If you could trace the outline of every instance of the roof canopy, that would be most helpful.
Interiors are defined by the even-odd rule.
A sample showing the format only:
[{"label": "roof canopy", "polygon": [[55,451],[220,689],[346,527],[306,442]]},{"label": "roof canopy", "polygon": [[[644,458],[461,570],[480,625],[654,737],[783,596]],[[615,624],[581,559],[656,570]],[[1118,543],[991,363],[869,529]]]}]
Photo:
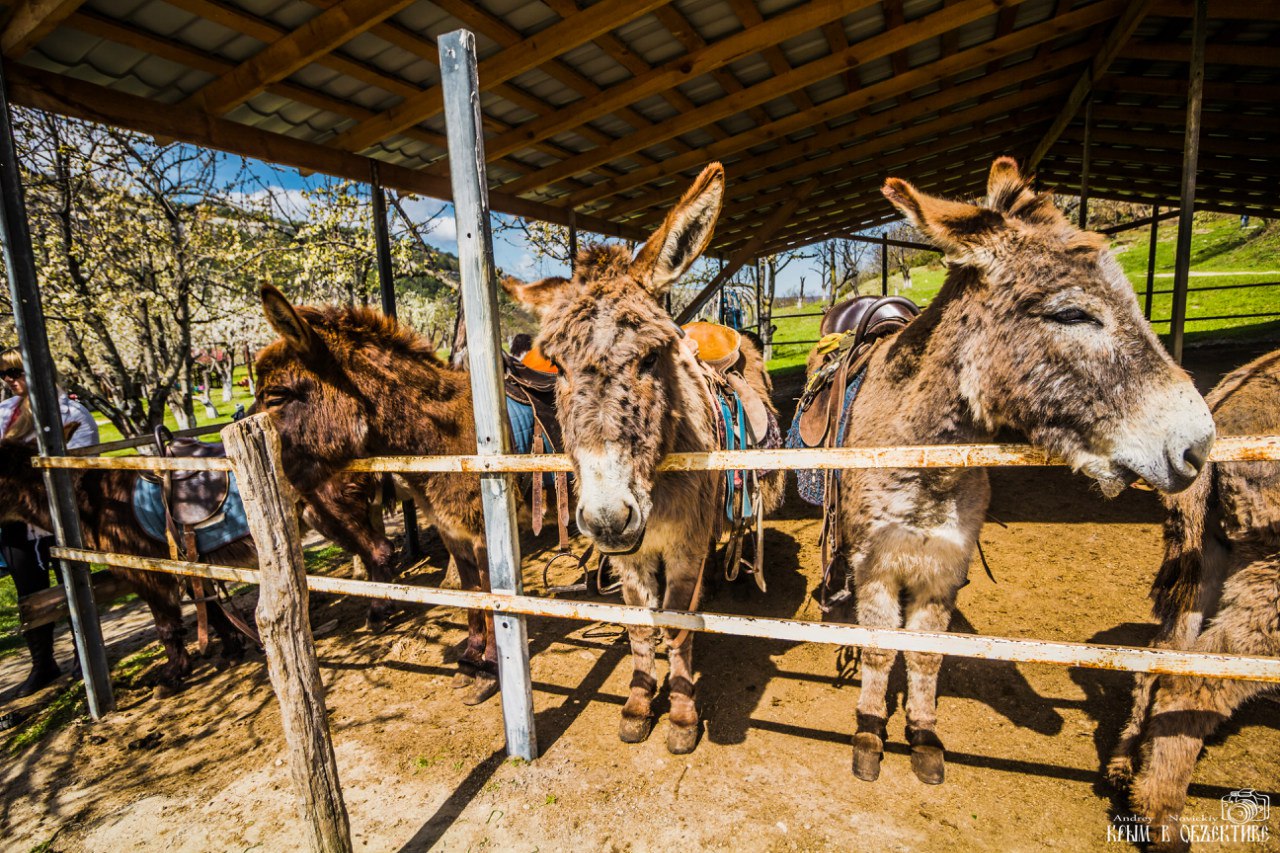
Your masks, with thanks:
[{"label": "roof canopy", "polygon": [[[0,37],[15,102],[316,171],[368,181],[373,159],[384,185],[446,199],[449,194],[436,38],[462,26],[477,34],[493,208],[632,239],[647,233],[706,161],[719,158],[728,166],[729,194],[712,252],[751,256],[851,233],[895,217],[876,189],[892,173],[937,194],[978,195],[991,157],[1005,152],[1035,164],[1045,183],[1073,192],[1079,185],[1085,96],[1091,95],[1090,194],[1176,207],[1181,170],[1192,0],[481,0],[21,0]],[[1280,4],[1266,0],[1211,0],[1197,206],[1212,210],[1271,215],[1280,196]]]}]

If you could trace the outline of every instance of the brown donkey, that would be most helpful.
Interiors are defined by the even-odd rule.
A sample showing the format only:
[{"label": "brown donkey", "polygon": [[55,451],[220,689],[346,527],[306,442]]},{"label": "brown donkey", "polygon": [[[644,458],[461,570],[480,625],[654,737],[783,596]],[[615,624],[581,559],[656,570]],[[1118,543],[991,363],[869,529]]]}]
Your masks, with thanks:
[{"label": "brown donkey", "polygon": [[[875,344],[848,423],[845,446],[925,445],[990,441],[1002,427],[1019,431],[1031,442],[1095,479],[1105,494],[1114,496],[1139,477],[1167,493],[1187,488],[1206,460],[1215,433],[1208,409],[1184,372],[1172,362],[1140,313],[1134,292],[1099,235],[1077,230],[1056,210],[1049,196],[1033,193],[1011,158],[999,158],[991,168],[985,202],[975,206],[931,197],[892,177],[882,189],[887,198],[944,251],[949,268],[942,290],[928,308],[902,331]],[[841,538],[859,625],[945,632],[990,501],[987,472],[981,468],[943,469],[847,470],[839,478]],[[944,781],[943,747],[936,733],[936,686],[942,655],[907,652],[906,734],[916,775],[927,784]],[[886,734],[888,679],[897,652],[864,648],[853,765],[855,776],[868,781],[878,778]]]},{"label": "brown donkey", "polygon": [[[75,474],[76,500],[88,548],[167,559],[170,555],[168,545],[149,537],[135,519],[132,498],[135,472],[90,470]],[[150,608],[167,658],[157,686],[162,692],[178,689],[190,671],[181,608],[183,585],[175,576],[153,572],[117,569]],[[52,529],[46,487],[41,471],[31,465],[37,451],[27,445],[0,439],[0,522],[20,521],[45,530]],[[219,606],[209,607],[210,622],[220,637],[223,662],[232,663],[243,658],[244,640],[226,618]],[[258,559],[251,538],[245,538],[203,555],[213,564],[255,567]]]},{"label": "brown donkey", "polygon": [[[1165,557],[1152,589],[1156,615],[1162,622],[1153,647],[1280,657],[1280,465],[1273,462],[1211,463],[1191,489],[1166,500]],[[1130,717],[1107,769],[1112,782],[1130,789],[1134,811],[1150,821],[1154,849],[1180,850],[1190,846],[1180,831],[1180,816],[1203,741],[1245,701],[1277,685],[1251,682],[1168,676],[1138,676]],[[1206,398],[1221,435],[1280,434],[1280,354],[1278,350],[1230,373]],[[1140,755],[1140,769],[1135,778],[1134,763]],[[1238,807],[1246,810],[1250,804],[1243,798]]]},{"label": "brown donkey", "polygon": [[[256,407],[270,414],[280,433],[286,475],[321,522],[321,531],[364,558],[372,580],[391,581],[393,556],[383,536],[372,528],[360,479],[334,475],[356,457],[379,455],[472,454],[476,443],[468,373],[448,367],[438,359],[429,343],[403,324],[369,308],[345,306],[295,307],[270,285],[261,291],[266,318],[282,338],[260,351],[256,365],[259,381]],[[475,476],[451,474],[414,474],[401,477],[428,523],[433,524],[457,565],[464,589],[489,589],[479,484]],[[469,637],[453,685],[467,689],[463,702],[477,705],[497,692],[497,652],[490,613],[469,611]],[[391,609],[386,602],[374,602],[370,609],[370,626],[380,628]]]},{"label": "brown donkey", "polygon": [[[723,167],[709,165],[633,259],[621,246],[592,246],[579,253],[573,279],[554,278],[528,285],[507,284],[514,297],[537,310],[543,324],[538,346],[559,366],[558,414],[578,483],[577,525],[611,561],[622,578],[625,603],[653,608],[696,609],[702,569],[722,507],[716,497],[722,472],[656,473],[657,462],[669,452],[718,449],[717,426],[705,370],[659,300],[708,246],[725,192]],[[671,708],[667,747],[673,753],[687,753],[696,746],[699,724],[694,696],[691,634],[684,632],[669,643]],[[623,709],[620,736],[627,743],[646,739],[652,724],[651,706],[657,687],[655,659],[656,632],[651,628],[630,628],[634,670],[629,697]],[[771,383],[757,347],[743,338],[743,376],[756,394],[768,402]],[[782,477],[776,471],[762,481],[762,512],[773,508],[781,497]]]}]

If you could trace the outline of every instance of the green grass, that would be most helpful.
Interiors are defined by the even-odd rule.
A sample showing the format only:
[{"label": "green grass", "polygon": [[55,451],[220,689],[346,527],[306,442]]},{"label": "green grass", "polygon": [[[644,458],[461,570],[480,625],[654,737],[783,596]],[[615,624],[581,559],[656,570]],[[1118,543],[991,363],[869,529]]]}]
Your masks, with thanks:
[{"label": "green grass", "polygon": [[16,587],[12,578],[6,575],[4,579],[0,581],[0,658],[16,653],[20,649],[24,648],[24,641],[18,632],[19,618],[17,603]]},{"label": "green grass", "polygon": [[[1198,290],[1204,288],[1265,282],[1280,282],[1280,242],[1280,222],[1261,225],[1255,219],[1248,229],[1240,229],[1238,217],[1215,214],[1197,215],[1192,242],[1191,272],[1202,274],[1191,277],[1187,308],[1187,343],[1224,340],[1263,340],[1280,338],[1280,317],[1201,320],[1195,318],[1243,314],[1280,313],[1280,287]],[[789,307],[775,312],[774,352],[768,366],[772,372],[803,365],[812,344],[786,343],[790,341],[812,341],[818,337],[820,317],[793,317],[788,315],[821,311],[824,302],[809,302],[802,310]],[[1143,304],[1146,285],[1149,227],[1118,234],[1112,245],[1117,258]],[[939,264],[913,268],[911,288],[903,290],[901,274],[889,278],[889,293],[905,295],[923,306],[938,293],[946,273]],[[1154,291],[1172,290],[1177,223],[1172,220],[1162,223],[1157,242]],[[1173,294],[1154,294],[1152,312],[1156,332],[1167,336],[1170,318]],[[863,293],[879,293],[880,281],[874,278],[862,284]]]},{"label": "green grass", "polygon": [[[222,387],[216,387],[211,390],[211,398],[218,413],[217,418],[208,418],[205,414],[204,407],[197,398],[194,402],[197,426],[229,420],[234,412],[236,403],[243,403],[247,410],[253,402],[253,398],[248,389],[238,384],[246,375],[246,369],[242,366],[235,370],[232,400],[228,402],[222,402]],[[105,443],[123,438],[118,429],[99,412],[94,412],[94,417],[99,423],[100,442]],[[166,406],[164,423],[172,430],[177,430],[177,424],[171,411]]]},{"label": "green grass", "polygon": [[[5,743],[5,751],[12,756],[88,713],[83,681],[75,681],[62,690],[53,700],[21,725]],[[118,663],[111,671],[112,685],[117,691],[136,688],[141,674],[151,663],[164,655],[164,649],[157,642]]]}]

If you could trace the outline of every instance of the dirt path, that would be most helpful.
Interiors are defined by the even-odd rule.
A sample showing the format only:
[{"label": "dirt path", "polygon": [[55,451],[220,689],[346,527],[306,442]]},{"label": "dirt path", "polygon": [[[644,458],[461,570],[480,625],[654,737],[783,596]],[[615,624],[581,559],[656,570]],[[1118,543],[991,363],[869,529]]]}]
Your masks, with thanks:
[{"label": "dirt path", "polygon": [[[314,596],[312,625],[338,624],[317,639],[343,784],[357,850],[761,850],[1012,851],[1133,849],[1107,838],[1115,799],[1097,771],[1127,708],[1127,674],[947,659],[940,682],[940,733],[948,748],[947,782],[925,787],[912,776],[903,736],[901,663],[891,685],[896,702],[882,779],[873,785],[855,780],[849,769],[858,675],[840,649],[725,636],[699,636],[695,653],[706,732],[693,755],[674,758],[665,751],[665,720],[643,745],[621,745],[615,731],[631,674],[625,641],[616,627],[531,619],[529,629],[540,758],[528,765],[504,759],[500,705],[465,709],[448,689],[455,646],[466,634],[459,612],[442,609],[410,612],[381,636],[362,630],[360,604]],[[75,724],[7,760],[0,771],[0,834],[8,849],[86,850],[291,850],[301,846],[275,704],[259,657],[227,673],[203,663],[192,686],[180,696],[157,701],[141,688],[120,695],[120,710],[98,725]],[[986,634],[1142,645],[1151,635],[1145,592],[1161,553],[1158,504],[1153,494],[1131,490],[1107,502],[1085,481],[1058,469],[999,469],[992,472],[994,499],[982,542],[993,576],[975,562],[952,629]],[[818,513],[793,493],[767,530],[770,594],[745,585],[716,588],[705,608],[721,612],[815,619]],[[1280,791],[1280,715],[1274,702],[1249,705],[1207,749],[1197,771],[1188,814],[1217,817],[1223,796],[1237,788]],[[406,582],[438,585],[446,565],[438,550]],[[1268,842],[1233,849],[1280,850],[1280,809],[1276,810]],[[540,587],[538,562],[526,558],[526,585]]]}]

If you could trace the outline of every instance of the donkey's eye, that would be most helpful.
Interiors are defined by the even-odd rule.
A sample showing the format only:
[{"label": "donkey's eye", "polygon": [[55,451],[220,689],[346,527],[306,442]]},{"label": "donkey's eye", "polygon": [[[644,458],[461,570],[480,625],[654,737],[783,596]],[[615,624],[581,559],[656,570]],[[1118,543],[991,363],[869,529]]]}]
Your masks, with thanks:
[{"label": "donkey's eye", "polygon": [[1065,325],[1076,325],[1090,323],[1099,326],[1103,325],[1099,320],[1083,310],[1078,308],[1069,308],[1044,315],[1051,321]]},{"label": "donkey's eye", "polygon": [[261,395],[263,405],[269,408],[276,407],[284,404],[290,399],[290,395],[282,389],[270,388],[272,389],[264,389]]},{"label": "donkey's eye", "polygon": [[659,350],[654,350],[645,356],[640,363],[640,369],[645,372],[651,372],[656,367],[660,354]]}]

